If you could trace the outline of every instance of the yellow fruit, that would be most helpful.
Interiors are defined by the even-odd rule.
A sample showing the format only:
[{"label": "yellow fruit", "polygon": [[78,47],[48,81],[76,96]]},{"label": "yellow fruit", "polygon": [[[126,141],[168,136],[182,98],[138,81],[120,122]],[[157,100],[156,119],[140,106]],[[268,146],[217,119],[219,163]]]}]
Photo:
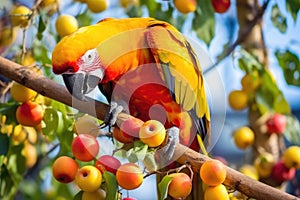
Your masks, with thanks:
[{"label": "yellow fruit", "polygon": [[160,122],[156,120],[147,120],[140,128],[139,133],[139,137],[142,142],[146,144],[150,147],[156,147],[162,144],[165,139],[166,135],[166,131],[164,125]]},{"label": "yellow fruit", "polygon": [[207,188],[206,189],[204,193],[204,200],[229,200],[229,196],[226,188],[223,184],[222,184],[215,186],[211,186]]},{"label": "yellow fruit", "polygon": [[30,66],[35,64],[35,60],[34,59],[31,51],[30,51],[26,53],[21,63],[23,66]]},{"label": "yellow fruit", "polygon": [[89,10],[90,10],[95,13],[99,13],[107,9],[109,4],[108,0],[86,0],[87,5]]},{"label": "yellow fruit", "polygon": [[194,12],[197,8],[197,4],[196,0],[174,0],[174,5],[178,11],[184,14],[191,13],[189,12]]},{"label": "yellow fruit", "polygon": [[293,168],[300,169],[300,147],[298,146],[290,146],[284,151],[283,156],[283,161],[284,165],[288,168]]},{"label": "yellow fruit", "polygon": [[22,154],[25,158],[25,165],[28,169],[29,168],[33,167],[37,160],[38,155],[35,146],[32,145],[26,141],[25,143],[24,141],[24,148],[23,146]]},{"label": "yellow fruit", "polygon": [[261,80],[257,71],[255,71],[251,74],[249,74],[249,73],[244,76],[241,80],[242,90],[246,92],[250,92],[249,93],[254,91],[260,86],[261,82]]},{"label": "yellow fruit", "polygon": [[241,149],[245,149],[252,145],[254,141],[255,137],[255,135],[253,131],[248,127],[244,126],[245,127],[241,127],[234,131],[233,135],[234,139],[234,141],[237,147]]},{"label": "yellow fruit", "polygon": [[259,176],[257,171],[255,167],[251,165],[246,164],[242,166],[239,170],[240,172],[249,177],[255,180],[259,180]]},{"label": "yellow fruit", "polygon": [[70,15],[60,15],[57,19],[55,23],[56,30],[59,36],[63,37],[72,33],[78,29],[78,23],[76,18]]},{"label": "yellow fruit", "polygon": [[248,96],[246,92],[244,91],[239,90],[235,90],[231,92],[230,93],[228,97],[228,101],[231,108],[235,110],[242,110],[246,108],[248,104]]},{"label": "yellow fruit", "polygon": [[119,0],[120,4],[123,8],[126,8],[130,6],[138,6],[139,4],[139,0]]},{"label": "yellow fruit", "polygon": [[5,27],[1,30],[0,37],[0,47],[4,47],[10,45],[15,41],[16,35],[16,30],[13,28],[9,27]]},{"label": "yellow fruit", "polygon": [[77,173],[75,177],[75,181],[76,183],[79,187],[81,189],[84,191],[89,192],[94,192],[99,189],[100,186],[102,182],[102,175],[100,171],[95,167],[90,165],[85,165],[77,171]]},{"label": "yellow fruit", "polygon": [[261,154],[254,160],[254,165],[257,171],[260,178],[265,178],[269,177],[272,173],[272,170],[275,163],[275,159],[273,155],[271,153],[265,152]]},{"label": "yellow fruit", "polygon": [[26,137],[27,141],[31,144],[35,144],[36,143],[38,138],[37,137],[37,132],[35,128],[33,127],[23,126],[24,131],[26,132],[27,138]]},{"label": "yellow fruit", "polygon": [[12,85],[10,92],[12,97],[15,101],[21,102],[25,102],[31,100],[35,97],[37,93],[35,91],[28,88],[16,82],[15,81]]},{"label": "yellow fruit", "polygon": [[24,142],[27,138],[27,134],[23,126],[21,125],[16,125],[14,128],[12,139],[14,145],[18,145]]},{"label": "yellow fruit", "polygon": [[28,25],[30,17],[32,13],[32,12],[28,7],[24,6],[20,5],[22,6],[18,6],[14,8],[13,8],[10,15],[11,15],[11,21],[13,26],[27,27],[26,26]]},{"label": "yellow fruit", "polygon": [[105,200],[106,194],[106,192],[104,190],[100,189],[99,189],[94,192],[88,192],[84,191],[82,195],[82,200]]},{"label": "yellow fruit", "polygon": [[58,11],[58,7],[60,2],[60,0],[43,0],[41,4],[41,7],[45,9],[49,15],[51,15],[57,12]]}]

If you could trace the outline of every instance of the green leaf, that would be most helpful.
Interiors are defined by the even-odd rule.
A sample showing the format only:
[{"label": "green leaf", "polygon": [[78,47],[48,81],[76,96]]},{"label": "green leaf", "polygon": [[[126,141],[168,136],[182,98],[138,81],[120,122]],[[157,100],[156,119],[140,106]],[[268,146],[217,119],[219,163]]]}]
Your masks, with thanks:
[{"label": "green leaf", "polygon": [[39,41],[35,41],[37,42],[34,42],[33,52],[34,58],[37,62],[39,62],[43,64],[51,64],[51,60],[48,55],[49,51],[44,44],[43,44]]},{"label": "green leaf", "polygon": [[198,5],[198,8],[193,19],[192,23],[192,27],[195,31],[198,37],[202,40],[209,46],[209,45],[215,34],[215,17],[213,8],[211,3],[210,0],[199,0],[197,1]]},{"label": "green leaf", "polygon": [[115,175],[109,172],[106,171],[103,173],[103,177],[105,181],[106,187],[106,196],[105,200],[115,200],[118,194],[118,187]]},{"label": "green leaf", "polygon": [[283,134],[286,139],[291,143],[296,145],[300,145],[300,136],[299,132],[300,128],[300,123],[296,117],[291,115],[287,115],[286,117],[287,123],[286,128]]},{"label": "green leaf", "polygon": [[298,0],[286,0],[286,8],[288,12],[290,12],[294,21],[295,22],[296,22],[297,16],[298,11],[299,13],[300,5],[300,1]]},{"label": "green leaf", "polygon": [[82,197],[83,191],[79,191],[73,198],[73,200],[82,200]]},{"label": "green leaf", "polygon": [[148,149],[148,145],[147,145],[140,141],[135,141],[134,144],[133,152],[134,151],[136,155],[138,160],[143,160],[146,154]]},{"label": "green leaf", "polygon": [[256,57],[245,50],[243,48],[240,52],[240,58],[238,60],[238,64],[240,68],[241,69],[245,71],[246,73],[250,73],[250,74],[254,71],[260,71],[264,69],[263,65],[258,61],[257,57]]},{"label": "green leaf", "polygon": [[170,177],[169,175],[165,175],[167,176],[164,176],[160,183],[158,185],[158,190],[159,200],[163,200],[167,198],[168,193],[168,189],[169,185],[171,182],[173,178],[174,177]]},{"label": "green leaf", "polygon": [[142,11],[141,7],[139,6],[132,5],[134,6],[130,6],[126,9],[126,13],[128,16],[133,18],[134,17],[142,17],[143,12]]},{"label": "green leaf", "polygon": [[43,32],[45,31],[46,27],[46,25],[43,19],[43,17],[41,14],[39,18],[38,29],[37,37],[40,41],[41,40],[43,36]]},{"label": "green leaf", "polygon": [[8,138],[7,134],[4,134],[0,132],[0,156],[2,155],[6,155],[8,153],[9,145],[9,136]]},{"label": "green leaf", "polygon": [[278,5],[276,4],[274,5],[273,5],[271,13],[271,19],[274,26],[282,33],[286,32],[287,26],[287,22],[286,18],[281,12],[279,9]]},{"label": "green leaf", "polygon": [[262,82],[261,86],[256,92],[255,99],[256,97],[256,102],[261,113],[263,114],[269,111],[277,112],[280,113],[284,114],[288,114],[291,112],[290,107],[288,103],[284,97],[282,92],[281,92],[276,84],[273,80],[269,73],[268,73],[265,69],[261,75],[261,78]]},{"label": "green leaf", "polygon": [[282,68],[286,82],[290,85],[300,86],[300,63],[299,59],[296,54],[288,50],[285,52],[281,52],[277,50],[275,53],[275,55],[281,68]]},{"label": "green leaf", "polygon": [[93,15],[89,12],[82,12],[82,13],[76,16],[76,18],[78,21],[79,26],[81,27],[91,25],[93,19]]},{"label": "green leaf", "polygon": [[60,123],[59,120],[59,116],[58,111],[57,111],[54,109],[47,107],[44,112],[43,122],[44,126],[42,128],[43,133],[48,136],[52,136],[56,134],[56,132],[57,128],[56,128],[58,123]]},{"label": "green leaf", "polygon": [[0,170],[0,199],[3,199],[8,197],[11,191],[14,191],[16,187],[10,173],[9,172],[6,165],[2,164]]},{"label": "green leaf", "polygon": [[156,171],[158,167],[157,166],[155,158],[155,151],[156,150],[147,152],[143,160],[143,163],[147,170],[150,171]]},{"label": "green leaf", "polygon": [[141,5],[145,5],[147,8],[149,12],[149,17],[155,17],[157,11],[158,11],[160,4],[159,4],[154,0],[142,0],[140,1]]},{"label": "green leaf", "polygon": [[16,113],[17,107],[18,109],[19,104],[15,102],[10,102],[6,103],[0,103],[0,113],[1,115],[5,115],[6,117],[6,122],[4,123],[9,124],[18,124],[15,113]]}]

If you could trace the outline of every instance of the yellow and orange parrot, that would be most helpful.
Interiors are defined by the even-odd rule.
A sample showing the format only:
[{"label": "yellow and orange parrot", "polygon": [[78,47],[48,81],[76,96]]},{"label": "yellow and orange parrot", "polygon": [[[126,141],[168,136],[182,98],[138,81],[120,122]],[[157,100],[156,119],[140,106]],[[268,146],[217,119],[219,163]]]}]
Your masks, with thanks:
[{"label": "yellow and orange parrot", "polygon": [[98,85],[100,89],[110,102],[121,102],[123,107],[132,115],[144,121],[154,119],[161,121],[166,128],[177,127],[179,131],[179,141],[186,146],[190,146],[195,150],[199,151],[199,146],[196,134],[200,135],[202,139],[209,135],[210,119],[209,109],[204,88],[204,80],[198,59],[190,44],[181,33],[168,23],[150,18],[139,18],[117,19],[107,18],[94,25],[83,27],[74,33],[63,38],[54,49],[52,55],[53,73],[62,75],[66,86],[72,95],[79,99],[84,100],[86,95]]},{"label": "yellow and orange parrot", "polygon": [[115,19],[109,18],[101,21],[97,24],[81,28],[72,34],[63,38],[54,49],[52,55],[53,73],[62,74],[66,87],[72,95],[82,101],[97,85],[110,103],[117,102],[130,114],[144,121],[155,119],[163,123],[169,131],[176,127],[179,142],[198,151],[203,148],[202,140],[209,138],[210,120],[210,115],[204,87],[204,80],[198,59],[190,44],[181,33],[168,23],[150,18]]}]

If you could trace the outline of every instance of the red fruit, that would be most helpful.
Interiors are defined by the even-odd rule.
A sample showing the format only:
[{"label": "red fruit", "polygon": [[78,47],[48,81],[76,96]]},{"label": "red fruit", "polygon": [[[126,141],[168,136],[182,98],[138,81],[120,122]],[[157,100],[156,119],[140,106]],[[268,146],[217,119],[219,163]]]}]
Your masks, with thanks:
[{"label": "red fruit", "polygon": [[75,158],[81,161],[83,161],[87,162],[93,160],[97,155],[99,151],[99,144],[96,138],[96,137],[93,136],[89,134],[80,134],[73,139],[72,144],[72,151]]},{"label": "red fruit", "polygon": [[113,137],[118,141],[125,144],[130,143],[132,143],[134,141],[134,137],[125,133],[126,132],[121,131],[118,127],[114,127],[113,132]]},{"label": "red fruit", "polygon": [[295,176],[295,172],[296,172],[295,168],[288,168],[284,165],[283,161],[278,161],[273,167],[272,172],[272,176],[274,179],[275,180],[281,183],[282,182],[290,180]]},{"label": "red fruit", "polygon": [[16,112],[16,116],[17,120],[21,125],[28,126],[35,126],[39,125],[42,120],[43,116],[43,110],[41,106],[35,102],[29,101],[23,103],[17,108]]},{"label": "red fruit", "polygon": [[274,133],[279,134],[283,133],[286,127],[286,117],[283,115],[277,113],[273,115],[267,120],[266,125],[268,130],[266,130],[270,133]]},{"label": "red fruit", "polygon": [[215,11],[215,12],[219,13],[223,13],[227,11],[229,8],[231,4],[230,0],[211,0],[212,5]]},{"label": "red fruit", "polygon": [[132,137],[138,138],[139,136],[139,132],[140,128],[143,124],[144,122],[141,120],[137,118],[130,118],[126,120],[121,124],[120,128],[121,132],[125,135],[134,136]]},{"label": "red fruit", "polygon": [[78,165],[75,160],[69,157],[65,156],[61,156],[55,160],[52,166],[52,171],[54,178],[58,181],[62,183],[68,183],[73,181],[74,180],[78,170]]},{"label": "red fruit", "polygon": [[126,197],[121,200],[138,200],[136,198],[130,197]]},{"label": "red fruit", "polygon": [[112,156],[108,155],[102,155],[95,163],[95,167],[99,169],[101,172],[102,173],[106,170],[114,174],[116,174],[117,169],[121,166],[121,162],[116,158]]}]

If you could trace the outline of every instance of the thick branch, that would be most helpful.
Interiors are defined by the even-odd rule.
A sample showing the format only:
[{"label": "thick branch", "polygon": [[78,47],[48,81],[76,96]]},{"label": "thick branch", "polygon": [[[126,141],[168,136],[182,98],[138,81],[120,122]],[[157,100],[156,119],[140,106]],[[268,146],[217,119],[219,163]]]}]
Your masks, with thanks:
[{"label": "thick branch", "polygon": [[[2,57],[0,57],[0,74],[32,89],[43,95],[61,102],[67,105],[72,106],[77,109],[95,116],[100,119],[104,118],[105,114],[108,110],[108,105],[92,100],[88,102],[81,102],[73,99],[64,86],[60,85],[45,77],[38,75],[27,68],[17,64]],[[241,192],[250,197],[261,200],[283,200],[281,199],[290,200],[296,200],[297,198],[291,195],[252,179],[228,167],[227,168],[227,176],[224,184]],[[179,163],[184,164],[188,162],[191,164],[194,171],[198,172],[203,162],[210,159],[210,158],[194,151],[185,146],[178,144],[176,147],[173,159],[178,161]],[[119,124],[130,116],[122,113],[118,117],[117,125]]]}]

